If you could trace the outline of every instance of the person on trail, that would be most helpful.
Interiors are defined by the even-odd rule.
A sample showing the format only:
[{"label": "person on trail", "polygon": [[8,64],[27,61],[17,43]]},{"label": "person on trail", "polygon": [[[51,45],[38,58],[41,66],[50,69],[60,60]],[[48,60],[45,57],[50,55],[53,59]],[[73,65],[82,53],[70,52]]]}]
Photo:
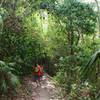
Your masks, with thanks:
[{"label": "person on trail", "polygon": [[33,66],[33,69],[34,73],[33,71],[34,78],[34,82],[36,82],[38,88],[39,84],[40,86],[39,79],[38,73],[39,71],[38,67],[35,63],[35,66]]},{"label": "person on trail", "polygon": [[40,82],[42,78],[43,74],[43,67],[38,64],[37,65],[35,64],[34,68],[33,66],[34,72],[34,80],[36,83],[38,88],[38,86],[41,86],[41,83]]},{"label": "person on trail", "polygon": [[41,64],[42,65],[38,65],[39,72],[38,70],[39,81],[40,79],[41,81],[43,74],[43,65]]}]

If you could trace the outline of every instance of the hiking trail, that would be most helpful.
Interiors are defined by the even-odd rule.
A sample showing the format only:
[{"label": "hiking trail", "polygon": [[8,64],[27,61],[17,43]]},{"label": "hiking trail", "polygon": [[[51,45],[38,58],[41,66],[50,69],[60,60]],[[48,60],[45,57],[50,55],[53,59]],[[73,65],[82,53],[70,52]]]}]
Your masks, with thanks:
[{"label": "hiking trail", "polygon": [[42,81],[41,82],[41,86],[37,87],[36,83],[35,82],[34,83],[32,79],[32,75],[30,76],[24,77],[22,82],[22,86],[18,89],[17,90],[17,95],[13,96],[9,96],[9,98],[7,97],[6,99],[2,98],[0,100],[64,100],[60,98],[60,95],[59,88],[55,86],[53,81],[49,78],[47,74],[46,73],[43,77]]}]

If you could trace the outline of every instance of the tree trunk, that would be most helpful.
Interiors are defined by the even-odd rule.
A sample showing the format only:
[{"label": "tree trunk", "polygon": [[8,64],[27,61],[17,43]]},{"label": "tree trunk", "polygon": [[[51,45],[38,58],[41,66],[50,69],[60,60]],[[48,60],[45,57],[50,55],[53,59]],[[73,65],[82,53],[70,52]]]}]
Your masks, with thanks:
[{"label": "tree trunk", "polygon": [[99,39],[100,37],[100,9],[99,4],[97,0],[95,0],[95,2],[97,6],[98,14],[98,18],[99,30]]},{"label": "tree trunk", "polygon": [[74,54],[73,46],[74,40],[74,34],[73,30],[72,19],[70,15],[68,19],[69,21],[68,34],[67,33],[68,38],[68,42],[69,54],[70,56]]},{"label": "tree trunk", "polygon": [[2,7],[2,3],[3,5],[4,0],[1,0],[0,3],[0,7]]}]

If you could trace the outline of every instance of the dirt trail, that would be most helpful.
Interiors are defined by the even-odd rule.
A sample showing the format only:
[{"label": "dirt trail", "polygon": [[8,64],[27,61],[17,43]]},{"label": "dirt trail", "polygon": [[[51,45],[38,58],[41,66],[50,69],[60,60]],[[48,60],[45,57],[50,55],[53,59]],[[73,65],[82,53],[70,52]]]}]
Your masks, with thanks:
[{"label": "dirt trail", "polygon": [[14,94],[8,93],[10,95],[6,96],[0,96],[0,100],[2,100],[64,100],[60,98],[60,99],[59,98],[59,93],[60,95],[59,90],[59,88],[54,85],[52,80],[49,78],[47,74],[45,74],[42,81],[41,82],[41,86],[39,87],[37,87],[35,82],[32,81],[32,76],[25,77],[21,80],[23,80],[22,83],[21,87],[16,90],[18,91]]},{"label": "dirt trail", "polygon": [[32,96],[33,100],[60,100],[62,99],[58,99],[58,91],[51,80],[45,75],[43,78],[42,82],[41,83],[41,87],[37,87],[36,89],[36,83],[31,81],[30,82],[29,84],[32,86],[31,89],[32,89],[33,86],[33,90],[31,93],[31,98]]}]

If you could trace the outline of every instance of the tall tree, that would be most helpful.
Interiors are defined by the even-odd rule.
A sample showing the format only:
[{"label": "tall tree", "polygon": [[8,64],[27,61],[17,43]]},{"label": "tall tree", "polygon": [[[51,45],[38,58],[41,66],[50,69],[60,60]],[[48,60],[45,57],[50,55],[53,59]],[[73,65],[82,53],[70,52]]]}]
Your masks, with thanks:
[{"label": "tall tree", "polygon": [[68,45],[70,46],[68,46],[70,50],[69,49],[71,56],[73,53],[73,45],[76,43],[77,44],[75,40],[76,36],[77,38],[76,40],[80,41],[79,40],[81,35],[87,34],[91,34],[95,32],[96,20],[96,14],[93,10],[92,7],[91,7],[87,4],[81,3],[74,0],[72,0],[67,3],[68,0],[64,0],[67,1],[63,3],[58,5],[57,8],[57,15],[59,15],[61,19],[60,20],[64,23],[66,24],[66,30],[68,41]]},{"label": "tall tree", "polygon": [[95,0],[95,2],[97,6],[98,14],[98,18],[99,30],[99,38],[100,36],[100,9],[98,0]]}]

